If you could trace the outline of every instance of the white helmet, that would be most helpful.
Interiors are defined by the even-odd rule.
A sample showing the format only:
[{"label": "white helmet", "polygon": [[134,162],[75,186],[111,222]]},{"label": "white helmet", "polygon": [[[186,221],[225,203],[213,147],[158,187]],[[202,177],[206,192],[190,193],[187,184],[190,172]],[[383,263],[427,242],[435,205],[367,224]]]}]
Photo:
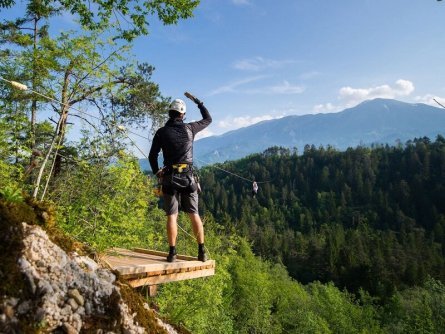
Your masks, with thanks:
[{"label": "white helmet", "polygon": [[182,114],[186,113],[186,105],[184,101],[180,99],[176,99],[170,104],[169,109],[169,110],[173,110],[178,112]]}]

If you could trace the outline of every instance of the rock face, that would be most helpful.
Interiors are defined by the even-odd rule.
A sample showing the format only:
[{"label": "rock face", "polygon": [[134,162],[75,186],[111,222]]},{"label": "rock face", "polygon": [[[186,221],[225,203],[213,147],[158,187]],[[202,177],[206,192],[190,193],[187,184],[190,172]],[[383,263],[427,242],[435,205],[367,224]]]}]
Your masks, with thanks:
[{"label": "rock face", "polygon": [[96,333],[145,333],[145,329],[134,322],[134,315],[129,313],[129,309],[122,299],[119,287],[115,284],[116,276],[108,270],[100,267],[91,259],[74,254],[68,255],[59,247],[50,241],[47,235],[39,226],[24,224],[24,251],[19,259],[18,264],[31,291],[32,299],[26,300],[6,296],[2,296],[0,320],[0,333],[18,333],[17,326],[20,316],[25,314],[32,315],[34,322],[43,332],[70,333],[78,333],[93,326],[96,319],[106,319],[109,323],[106,330],[98,329]]}]

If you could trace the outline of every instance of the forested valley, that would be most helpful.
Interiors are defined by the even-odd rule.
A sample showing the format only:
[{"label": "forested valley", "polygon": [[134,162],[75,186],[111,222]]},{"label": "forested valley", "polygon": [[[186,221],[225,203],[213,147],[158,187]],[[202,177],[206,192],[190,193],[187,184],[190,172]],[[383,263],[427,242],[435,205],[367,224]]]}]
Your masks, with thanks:
[{"label": "forested valley", "polygon": [[209,191],[204,192],[203,207],[214,214],[229,235],[236,231],[251,240],[255,253],[266,259],[284,264],[292,277],[303,283],[315,281],[333,282],[339,287],[355,293],[362,289],[383,300],[390,298],[395,291],[422,284],[429,276],[443,281],[445,277],[445,140],[441,135],[433,142],[426,138],[419,138],[397,146],[356,147],[341,153],[332,148],[307,146],[301,156],[287,149],[276,147],[241,160],[224,164],[221,168],[234,172],[239,172],[247,179],[257,179],[260,189],[254,199],[251,194],[251,185],[244,179],[238,178],[215,168],[205,168],[202,172],[202,183]]}]

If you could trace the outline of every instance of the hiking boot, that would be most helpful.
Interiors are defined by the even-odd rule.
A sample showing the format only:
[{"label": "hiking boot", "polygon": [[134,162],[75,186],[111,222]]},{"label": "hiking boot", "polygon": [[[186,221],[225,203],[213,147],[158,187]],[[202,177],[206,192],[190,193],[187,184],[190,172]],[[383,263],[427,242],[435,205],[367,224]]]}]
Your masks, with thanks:
[{"label": "hiking boot", "polygon": [[206,262],[208,259],[207,254],[204,252],[198,252],[198,260],[204,262]]},{"label": "hiking boot", "polygon": [[169,253],[167,257],[167,262],[175,262],[176,260],[177,254],[175,253]]}]

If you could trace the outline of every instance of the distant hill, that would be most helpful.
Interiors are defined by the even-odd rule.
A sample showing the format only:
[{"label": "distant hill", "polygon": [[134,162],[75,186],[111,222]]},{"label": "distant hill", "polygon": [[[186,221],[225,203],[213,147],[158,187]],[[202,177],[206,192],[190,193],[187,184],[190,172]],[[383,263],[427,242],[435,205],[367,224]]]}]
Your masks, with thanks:
[{"label": "distant hill", "polygon": [[439,134],[445,134],[445,109],[439,108],[424,104],[413,104],[387,99],[374,99],[337,113],[333,113],[285,117],[280,119],[265,121],[220,135],[204,138],[195,142],[194,149],[194,154],[197,159],[209,162],[220,162],[238,159],[250,154],[260,152],[272,146],[295,147],[302,153],[306,144],[318,146],[330,145],[340,150],[359,145],[366,145],[374,143],[386,143],[393,144],[398,140],[403,142],[416,137],[427,136],[433,139]]},{"label": "distant hill", "polygon": [[[369,145],[375,143],[384,143],[395,144],[398,139],[402,142],[419,137],[427,136],[433,139],[439,134],[445,135],[445,109],[419,103],[411,104],[389,99],[373,99],[337,113],[316,114],[284,117],[280,119],[265,121],[220,135],[204,138],[195,142],[194,149],[195,163],[199,165],[238,159],[253,153],[261,152],[272,146],[280,146],[290,148],[296,147],[302,153],[305,145],[325,146],[330,145],[339,150],[343,150],[360,145]],[[148,165],[145,160],[142,164],[147,169]]]}]

